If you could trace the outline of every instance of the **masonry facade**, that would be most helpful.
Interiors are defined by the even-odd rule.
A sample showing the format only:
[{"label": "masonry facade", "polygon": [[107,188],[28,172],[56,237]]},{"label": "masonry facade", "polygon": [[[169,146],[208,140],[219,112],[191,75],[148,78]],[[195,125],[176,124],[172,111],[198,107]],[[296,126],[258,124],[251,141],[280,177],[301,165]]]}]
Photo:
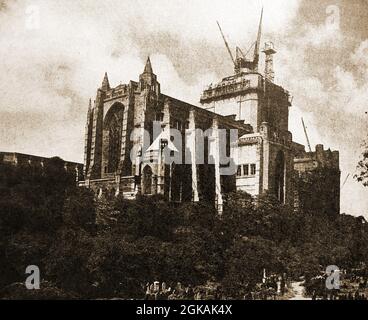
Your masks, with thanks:
[{"label": "masonry facade", "polygon": [[[252,130],[250,126],[230,117],[223,116],[184,102],[161,93],[160,85],[148,59],[144,71],[140,76],[138,82],[131,81],[129,84],[111,88],[106,74],[93,105],[90,103],[87,119],[85,141],[85,164],[84,169],[85,181],[79,184],[92,188],[100,196],[104,194],[120,194],[132,200],[139,194],[150,195],[161,194],[171,201],[215,201],[221,211],[223,191],[229,192],[236,189],[235,170],[233,175],[220,176],[220,151],[215,149],[219,145],[217,133],[220,128],[228,132],[232,129],[237,131],[237,140],[242,135]],[[195,150],[200,140],[204,142],[202,159],[197,159],[202,155]],[[213,157],[214,162],[209,160],[209,155],[217,155]]]},{"label": "masonry facade", "polygon": [[330,215],[334,215],[340,213],[340,182],[341,174],[339,164],[339,151],[325,150],[323,145],[317,145],[314,152],[306,152],[304,146],[294,144],[294,206],[295,210],[314,212]]},{"label": "masonry facade", "polygon": [[245,191],[254,196],[267,192],[273,193],[282,203],[292,203],[292,192],[293,156],[291,148],[292,136],[288,129],[288,123],[289,107],[291,106],[289,93],[266,78],[259,73],[251,70],[246,69],[233,76],[223,79],[220,83],[210,86],[203,94],[201,98],[201,104],[207,110],[227,116],[231,116],[238,121],[252,125],[252,131],[240,137],[238,147],[239,151],[238,164],[239,165],[236,180],[237,189]]}]

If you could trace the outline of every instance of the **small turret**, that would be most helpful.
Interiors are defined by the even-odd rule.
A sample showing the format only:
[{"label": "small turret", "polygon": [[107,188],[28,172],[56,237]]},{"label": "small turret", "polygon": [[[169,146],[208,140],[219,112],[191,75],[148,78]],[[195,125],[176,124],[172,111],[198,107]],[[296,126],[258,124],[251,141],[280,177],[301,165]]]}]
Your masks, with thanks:
[{"label": "small turret", "polygon": [[110,90],[110,86],[107,73],[106,71],[104,77],[101,87],[101,90],[106,91]]},{"label": "small turret", "polygon": [[140,76],[139,82],[140,84],[140,89],[143,90],[148,89],[157,93],[161,92],[160,91],[160,85],[157,81],[157,77],[153,72],[152,63],[151,65],[150,57],[148,57],[147,60],[143,73]]},{"label": "small turret", "polygon": [[149,74],[153,74],[153,71],[150,59],[150,57],[148,57],[147,60],[143,74],[144,73]]}]

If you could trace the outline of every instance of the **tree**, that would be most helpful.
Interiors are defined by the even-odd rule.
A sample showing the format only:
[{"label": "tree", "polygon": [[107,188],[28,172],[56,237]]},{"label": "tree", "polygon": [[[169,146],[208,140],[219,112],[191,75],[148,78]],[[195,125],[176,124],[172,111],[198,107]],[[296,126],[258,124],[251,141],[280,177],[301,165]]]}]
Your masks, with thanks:
[{"label": "tree", "polygon": [[151,236],[166,241],[172,239],[174,227],[177,219],[175,211],[166,200],[159,196],[155,197],[140,197],[136,200],[132,201],[119,197],[116,201],[113,210],[116,212],[117,226],[121,234],[127,235],[134,239],[146,236]]},{"label": "tree", "polygon": [[151,237],[142,238],[132,242],[127,241],[120,235],[106,231],[99,234],[94,240],[94,248],[88,259],[87,268],[91,276],[90,280],[93,284],[96,290],[96,296],[104,298],[113,298],[117,297],[126,298],[142,298],[144,294],[144,285],[149,281],[153,282],[154,274],[154,270],[161,270],[161,254],[157,254],[161,245],[159,240]]},{"label": "tree", "polygon": [[75,228],[79,228],[92,232],[95,230],[96,216],[96,207],[94,201],[94,195],[92,191],[88,189],[82,188],[73,188],[66,200],[64,204],[63,213],[63,222],[67,225]]},{"label": "tree", "polygon": [[54,241],[44,255],[45,277],[50,280],[63,290],[67,292],[73,292],[84,298],[88,298],[92,296],[94,291],[91,273],[88,267],[88,263],[91,253],[94,252],[95,247],[93,239],[90,234],[81,229],[77,230],[66,227],[64,227],[57,232],[54,236]]},{"label": "tree", "polygon": [[358,173],[355,176],[355,177],[357,181],[362,183],[364,186],[368,187],[368,140],[366,140],[363,144],[363,148],[362,157],[358,164],[357,171],[358,169]]},{"label": "tree", "polygon": [[260,237],[253,237],[251,238],[243,237],[237,240],[229,250],[225,260],[227,261],[225,275],[223,282],[225,289],[230,296],[236,298],[240,298],[251,290],[262,281],[263,270],[266,269],[268,273],[275,272],[279,273],[283,271],[283,269],[278,260],[277,255],[277,249],[272,241],[268,241]]}]

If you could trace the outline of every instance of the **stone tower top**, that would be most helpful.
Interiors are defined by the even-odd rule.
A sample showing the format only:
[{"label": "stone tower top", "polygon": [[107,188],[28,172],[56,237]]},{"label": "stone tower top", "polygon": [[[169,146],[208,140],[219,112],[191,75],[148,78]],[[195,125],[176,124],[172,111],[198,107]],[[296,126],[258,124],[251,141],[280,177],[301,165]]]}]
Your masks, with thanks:
[{"label": "stone tower top", "polygon": [[160,92],[160,85],[157,80],[157,76],[153,73],[153,70],[151,62],[150,57],[148,57],[146,63],[143,73],[140,75],[139,80],[140,90],[148,89],[151,91],[158,93]]},{"label": "stone tower top", "polygon": [[106,71],[104,77],[101,88],[103,91],[107,91],[110,90],[110,86],[107,73]]},{"label": "stone tower top", "polygon": [[153,71],[150,59],[150,57],[148,56],[144,71],[143,73],[146,73],[153,74]]}]

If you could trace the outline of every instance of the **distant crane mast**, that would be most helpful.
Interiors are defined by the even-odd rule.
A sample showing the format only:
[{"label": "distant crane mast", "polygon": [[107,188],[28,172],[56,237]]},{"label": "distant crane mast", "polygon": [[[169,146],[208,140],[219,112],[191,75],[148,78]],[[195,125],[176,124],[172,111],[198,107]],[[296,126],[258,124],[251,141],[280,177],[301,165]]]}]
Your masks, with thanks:
[{"label": "distant crane mast", "polygon": [[[252,72],[258,72],[259,57],[261,37],[262,33],[263,9],[262,7],[256,42],[252,44],[245,56],[242,51],[239,47],[236,47],[236,56],[234,56],[224,34],[220,25],[218,21],[216,21],[224,42],[235,68],[235,73],[238,74],[244,70]],[[254,46],[254,50],[253,59],[247,59],[247,55]]]},{"label": "distant crane mast", "polygon": [[312,151],[309,139],[306,128],[303,118],[301,118],[304,130],[305,135],[307,140],[309,151],[312,152]]},{"label": "distant crane mast", "polygon": [[258,67],[260,51],[260,45],[262,32],[263,14],[264,9],[262,8],[261,15],[259,25],[257,36],[257,40],[255,44],[254,55],[254,60],[253,62],[255,66],[256,71],[258,71]]},{"label": "distant crane mast", "polygon": [[218,21],[216,21],[221,34],[224,41],[226,47],[233,63],[235,67],[236,63],[236,62],[230,48],[226,39],[220,25]]},{"label": "distant crane mast", "polygon": [[340,191],[343,189],[348,180],[350,176],[350,173],[348,173],[340,189]]}]

